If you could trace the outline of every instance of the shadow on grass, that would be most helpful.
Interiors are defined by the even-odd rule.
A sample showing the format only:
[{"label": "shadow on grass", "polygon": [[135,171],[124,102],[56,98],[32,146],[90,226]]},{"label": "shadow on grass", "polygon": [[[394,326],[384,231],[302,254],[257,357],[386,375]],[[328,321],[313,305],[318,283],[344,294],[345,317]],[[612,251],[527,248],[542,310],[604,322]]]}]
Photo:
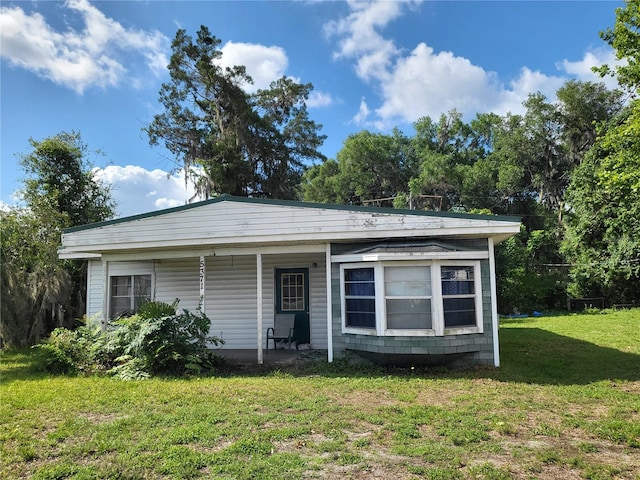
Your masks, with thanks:
[{"label": "shadow on grass", "polygon": [[640,355],[598,345],[571,337],[560,335],[543,329],[532,327],[511,327],[500,330],[501,368],[473,368],[429,367],[401,368],[351,364],[343,359],[338,359],[331,364],[324,362],[311,362],[275,367],[267,365],[245,365],[240,369],[232,368],[225,375],[254,376],[262,376],[271,374],[300,376],[309,375],[316,375],[328,377],[379,377],[391,375],[420,377],[457,378],[491,378],[499,381],[537,384],[544,385],[582,385],[605,380],[616,381],[640,381]]},{"label": "shadow on grass", "polygon": [[558,384],[562,385],[585,384],[605,380],[621,380],[636,381],[640,380],[640,355],[621,351],[614,348],[605,347],[570,337],[560,335],[538,328],[523,328],[512,327],[500,330],[501,367],[488,374],[493,379],[504,381],[511,381],[542,384]]},{"label": "shadow on grass", "polygon": [[[211,376],[227,377],[240,376],[248,377],[276,375],[368,378],[392,375],[402,376],[450,378],[490,378],[505,382],[517,382],[546,385],[582,385],[605,380],[640,381],[640,355],[626,352],[550,332],[539,328],[511,326],[500,330],[501,368],[475,368],[459,369],[444,367],[432,367],[400,368],[353,364],[344,359],[338,359],[331,364],[318,360],[282,365],[260,365],[224,366]],[[0,358],[0,385],[13,381],[41,379],[50,375],[42,371],[42,356],[36,349],[5,353]]]},{"label": "shadow on grass", "polygon": [[43,368],[43,353],[38,349],[34,349],[24,348],[26,349],[5,350],[0,353],[0,385],[19,380],[31,380],[45,378],[50,375],[45,372]]}]

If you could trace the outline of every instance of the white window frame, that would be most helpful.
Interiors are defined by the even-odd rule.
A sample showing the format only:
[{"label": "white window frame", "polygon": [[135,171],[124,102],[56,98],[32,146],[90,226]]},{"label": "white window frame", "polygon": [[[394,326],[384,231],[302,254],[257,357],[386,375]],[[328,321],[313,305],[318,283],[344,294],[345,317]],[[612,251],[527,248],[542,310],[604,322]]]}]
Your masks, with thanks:
[{"label": "white window frame", "polygon": [[[381,307],[380,305],[379,284],[378,279],[380,275],[380,266],[367,262],[348,264],[340,264],[340,291],[341,305],[342,327],[343,332],[348,333],[352,333],[366,335],[379,335],[379,312]],[[361,269],[363,268],[372,268],[374,271],[374,275],[376,328],[357,327],[349,326],[347,324],[346,313],[346,302],[347,298],[345,288],[345,270]]]},{"label": "white window frame", "polygon": [[109,274],[108,303],[108,318],[111,319],[115,318],[112,314],[113,286],[113,279],[117,277],[128,277],[131,279],[132,289],[131,295],[129,295],[130,303],[130,309],[133,310],[135,306],[134,304],[135,300],[133,289],[135,285],[135,277],[139,277],[146,276],[150,277],[150,301],[154,301],[155,283],[155,275],[151,272],[120,272],[111,274]]},{"label": "white window frame", "polygon": [[[481,277],[482,273],[480,260],[434,260],[420,261],[368,261],[340,264],[340,292],[341,300],[342,332],[346,333],[375,336],[438,336],[483,333],[483,297]],[[432,329],[387,329],[386,303],[384,272],[386,267],[429,266],[431,275],[431,293],[430,297],[431,303]],[[476,324],[472,326],[453,327],[445,328],[444,323],[444,309],[441,280],[441,267],[448,266],[465,266],[474,268],[474,300]],[[346,325],[345,270],[372,267],[374,271],[375,290],[376,328],[363,328]]]},{"label": "white window frame", "polygon": [[[442,321],[443,335],[455,335],[462,334],[483,333],[484,329],[483,327],[482,294],[482,289],[481,274],[482,274],[480,261],[447,260],[439,262],[438,271],[438,293],[441,300],[442,312]],[[444,325],[444,306],[443,301],[445,297],[442,293],[441,274],[440,267],[465,267],[470,266],[474,268],[474,299],[476,323],[475,326],[470,326],[452,327],[446,328]],[[465,296],[456,295],[455,298],[462,298]],[[467,298],[471,297],[468,294]]]}]

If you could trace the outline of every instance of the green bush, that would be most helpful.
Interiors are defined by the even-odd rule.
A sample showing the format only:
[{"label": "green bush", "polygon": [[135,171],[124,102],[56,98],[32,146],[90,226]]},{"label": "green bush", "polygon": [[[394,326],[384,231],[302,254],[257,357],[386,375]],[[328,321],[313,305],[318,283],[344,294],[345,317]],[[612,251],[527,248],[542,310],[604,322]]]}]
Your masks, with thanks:
[{"label": "green bush", "polygon": [[65,374],[79,373],[86,374],[96,373],[106,370],[104,350],[106,339],[106,334],[96,323],[90,323],[73,330],[58,328],[54,329],[47,340],[37,346],[45,352],[44,359],[44,369],[52,373]]},{"label": "green bush", "polygon": [[224,343],[222,339],[208,334],[211,323],[205,313],[199,310],[194,313],[187,310],[177,311],[178,300],[173,303],[150,302],[142,306],[136,314],[115,320],[107,330],[102,330],[99,325],[93,324],[81,327],[75,330],[56,329],[45,342],[39,345],[46,353],[44,368],[51,373],[79,373],[88,374],[106,372],[122,379],[138,379],[157,374],[197,374],[214,370],[221,360],[208,349],[207,344],[219,345]]},{"label": "green bush", "polygon": [[114,322],[115,328],[111,333],[107,347],[110,354],[121,360],[120,364],[130,362],[135,358],[141,370],[149,374],[167,373],[174,374],[192,373],[196,374],[215,368],[218,358],[207,349],[207,343],[218,345],[223,343],[222,339],[207,335],[212,321],[200,310],[194,313],[186,309],[177,313],[177,301],[172,304],[157,302],[150,302],[142,306],[135,315],[119,319]]}]

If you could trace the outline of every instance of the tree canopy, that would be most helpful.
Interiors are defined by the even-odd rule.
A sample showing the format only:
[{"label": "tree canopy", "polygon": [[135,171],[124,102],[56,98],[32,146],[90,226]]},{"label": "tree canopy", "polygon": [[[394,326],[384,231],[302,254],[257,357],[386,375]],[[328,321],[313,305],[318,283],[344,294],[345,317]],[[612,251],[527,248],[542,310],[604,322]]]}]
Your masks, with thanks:
[{"label": "tree canopy", "polygon": [[634,97],[640,85],[640,0],[628,0],[623,7],[616,9],[616,25],[601,33],[601,37],[615,49],[617,59],[621,61],[615,66],[606,65],[597,69],[602,75],[614,75],[618,81],[631,95],[631,100],[622,112],[606,124],[602,124],[592,148],[585,157],[585,161],[576,169],[568,194],[568,202],[571,212],[567,220],[567,233],[563,251],[572,262],[570,291],[575,295],[602,295],[614,302],[627,303],[640,301],[640,194],[640,101]]},{"label": "tree canopy", "polygon": [[86,288],[86,270],[80,261],[60,261],[56,255],[64,228],[105,220],[114,216],[114,205],[110,195],[110,187],[98,181],[87,158],[88,151],[78,132],[62,133],[39,141],[30,138],[32,151],[19,158],[26,175],[21,195],[24,205],[0,212],[0,234],[2,238],[0,253],[1,305],[0,334],[10,345],[19,346],[35,343],[40,336],[56,327],[72,325],[83,314]]},{"label": "tree canopy", "polygon": [[145,128],[152,145],[163,144],[176,158],[176,164],[195,185],[198,193],[203,197],[227,193],[234,195],[288,199],[296,198],[298,185],[306,162],[325,159],[319,151],[325,137],[319,134],[321,127],[309,118],[305,103],[312,88],[312,84],[299,84],[285,77],[271,83],[270,87],[252,94],[247,92],[247,87],[253,83],[244,66],[221,67],[220,41],[201,25],[195,41],[182,29],[178,30],[172,44],[173,53],[168,67],[171,81],[162,85],[158,98],[165,111],[155,116],[153,122]]}]

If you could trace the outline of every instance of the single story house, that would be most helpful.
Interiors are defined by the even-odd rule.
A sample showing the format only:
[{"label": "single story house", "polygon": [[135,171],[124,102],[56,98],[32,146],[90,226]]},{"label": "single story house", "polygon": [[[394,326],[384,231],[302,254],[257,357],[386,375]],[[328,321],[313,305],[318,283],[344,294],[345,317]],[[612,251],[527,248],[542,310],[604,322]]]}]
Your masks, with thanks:
[{"label": "single story house", "polygon": [[208,201],[67,229],[63,234],[59,257],[88,260],[87,317],[99,315],[104,321],[133,308],[145,299],[168,302],[180,298],[179,308],[202,309],[212,321],[210,333],[224,338],[224,349],[255,350],[258,364],[263,362],[267,328],[272,327],[276,313],[295,314],[295,337],[299,345],[326,351],[329,362],[351,350],[375,361],[455,360],[476,364],[499,366],[498,324],[494,255],[494,245],[519,232],[520,220],[514,217],[318,204],[287,201],[222,196]]}]

